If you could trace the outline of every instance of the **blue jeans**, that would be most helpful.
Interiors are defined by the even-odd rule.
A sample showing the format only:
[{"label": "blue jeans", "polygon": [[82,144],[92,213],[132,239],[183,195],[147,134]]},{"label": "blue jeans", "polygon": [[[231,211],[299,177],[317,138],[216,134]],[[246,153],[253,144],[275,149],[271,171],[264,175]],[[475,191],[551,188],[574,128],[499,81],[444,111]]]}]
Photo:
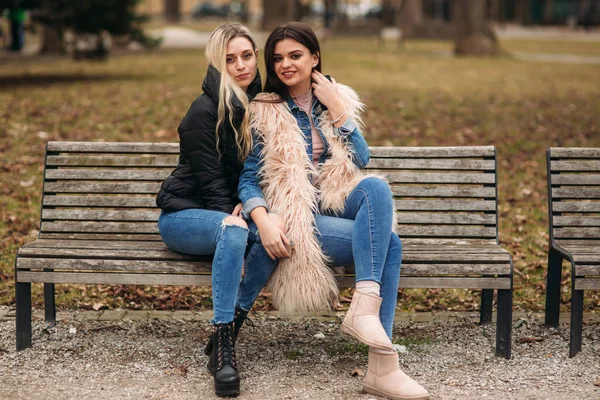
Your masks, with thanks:
[{"label": "blue jeans", "polygon": [[[187,209],[168,213],[162,212],[159,218],[158,227],[163,242],[171,249],[184,254],[201,255],[209,255],[214,254],[212,265],[212,292],[213,296],[214,324],[227,323],[233,320],[246,249],[250,245],[248,260],[272,270],[276,262],[270,259],[260,242],[255,224],[249,224],[249,229],[232,224],[225,224],[224,219],[230,215],[222,212],[200,209]],[[260,291],[261,286],[250,304],[249,309]]]},{"label": "blue jeans", "polygon": [[[386,182],[376,178],[366,178],[357,185],[346,200],[344,212],[337,216],[315,215],[315,221],[319,239],[323,252],[330,257],[332,266],[346,266],[355,265],[356,281],[371,280],[381,283],[380,294],[383,300],[380,310],[380,319],[387,334],[391,338],[397,298],[402,254],[402,244],[400,238],[391,231],[394,205],[392,194]],[[247,272],[244,278],[248,292],[245,293],[246,301],[243,308],[248,310],[252,305],[249,300],[253,302],[270,275],[275,265],[275,263],[259,265],[259,258],[247,262]],[[252,290],[259,290],[254,294]]]}]

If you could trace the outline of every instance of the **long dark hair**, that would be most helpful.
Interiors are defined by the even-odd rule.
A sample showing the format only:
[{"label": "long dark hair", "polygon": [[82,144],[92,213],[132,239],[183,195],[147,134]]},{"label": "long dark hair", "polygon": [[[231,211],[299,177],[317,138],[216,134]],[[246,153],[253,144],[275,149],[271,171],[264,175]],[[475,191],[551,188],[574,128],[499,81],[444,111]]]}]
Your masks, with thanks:
[{"label": "long dark hair", "polygon": [[312,55],[316,54],[318,58],[318,63],[314,69],[320,72],[322,67],[320,46],[316,35],[310,26],[304,23],[298,22],[292,22],[277,26],[267,39],[264,50],[265,62],[267,74],[264,91],[278,94],[283,99],[289,98],[289,88],[280,80],[275,71],[274,62],[274,56],[276,44],[281,41],[287,38],[293,39],[309,49]]}]

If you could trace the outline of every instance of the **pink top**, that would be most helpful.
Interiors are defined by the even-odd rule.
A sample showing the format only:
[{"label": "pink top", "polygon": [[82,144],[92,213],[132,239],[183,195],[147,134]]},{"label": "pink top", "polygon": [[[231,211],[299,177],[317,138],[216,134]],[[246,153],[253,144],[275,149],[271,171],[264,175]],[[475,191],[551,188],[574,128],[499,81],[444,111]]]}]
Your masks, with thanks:
[{"label": "pink top", "polygon": [[323,141],[317,130],[313,119],[311,110],[312,106],[312,98],[313,100],[312,90],[307,93],[294,97],[295,102],[299,107],[302,110],[309,116],[311,126],[312,146],[313,151],[312,154],[312,162],[317,166],[320,155],[324,152],[324,146]]}]

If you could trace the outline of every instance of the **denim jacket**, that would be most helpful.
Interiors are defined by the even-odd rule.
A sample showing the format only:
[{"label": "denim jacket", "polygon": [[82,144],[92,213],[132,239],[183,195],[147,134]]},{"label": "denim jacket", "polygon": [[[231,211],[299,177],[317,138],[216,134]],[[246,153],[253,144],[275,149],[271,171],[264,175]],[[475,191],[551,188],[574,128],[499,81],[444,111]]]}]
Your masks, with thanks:
[{"label": "denim jacket", "polygon": [[[253,148],[246,159],[239,179],[238,192],[239,197],[243,204],[243,217],[250,220],[250,214],[256,207],[262,207],[269,210],[260,185],[260,178],[258,174],[261,162],[261,154],[264,146],[253,133]],[[340,128],[334,128],[334,133],[343,137],[350,144],[352,160],[357,167],[361,169],[365,168],[370,159],[369,148],[362,134],[353,120],[349,118]],[[312,139],[310,119],[307,114],[297,106],[291,97],[286,101],[289,108],[305,138],[307,145],[307,157],[311,158],[312,150]],[[312,106],[312,115],[313,121],[317,121],[321,113],[327,109],[314,96]],[[324,148],[323,152],[319,158],[319,163],[324,163],[329,156],[329,145],[318,126],[317,130],[323,142]]]}]

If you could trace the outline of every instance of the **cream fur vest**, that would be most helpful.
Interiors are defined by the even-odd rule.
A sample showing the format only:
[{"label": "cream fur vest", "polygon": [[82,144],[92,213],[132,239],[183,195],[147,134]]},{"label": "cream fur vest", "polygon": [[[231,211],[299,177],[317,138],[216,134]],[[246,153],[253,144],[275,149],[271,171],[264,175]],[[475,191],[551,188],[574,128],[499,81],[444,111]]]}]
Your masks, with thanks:
[{"label": "cream fur vest", "polygon": [[[314,311],[328,309],[337,301],[338,295],[337,283],[332,271],[327,265],[327,258],[322,251],[316,236],[314,213],[343,212],[346,198],[357,184],[365,177],[352,161],[350,144],[346,144],[344,139],[334,134],[332,120],[327,110],[315,122],[329,145],[331,157],[317,168],[308,157],[306,140],[286,102],[268,103],[260,100],[272,101],[280,98],[276,94],[260,93],[250,105],[250,125],[253,132],[264,145],[259,173],[263,193],[271,211],[281,216],[286,222],[287,236],[295,246],[289,258],[280,260],[277,268],[271,277],[267,286],[272,293],[273,304],[283,313]],[[361,127],[362,123],[359,112],[364,108],[353,89],[338,83],[338,92],[350,117]]]}]

